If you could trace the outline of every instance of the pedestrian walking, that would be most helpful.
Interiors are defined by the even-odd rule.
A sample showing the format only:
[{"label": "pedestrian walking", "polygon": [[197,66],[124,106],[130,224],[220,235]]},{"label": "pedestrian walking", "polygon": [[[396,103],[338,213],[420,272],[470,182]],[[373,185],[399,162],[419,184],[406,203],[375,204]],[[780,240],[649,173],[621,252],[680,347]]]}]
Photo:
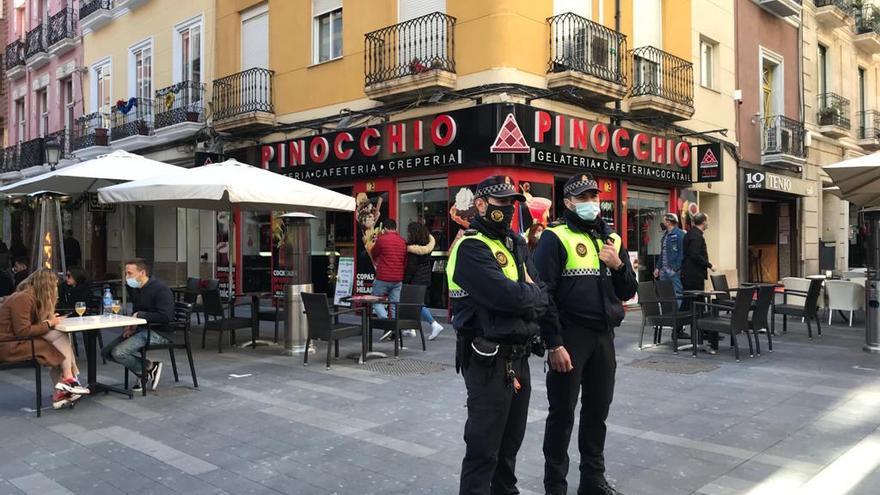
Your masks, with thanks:
[{"label": "pedestrian walking", "polygon": [[620,325],[624,317],[623,301],[631,299],[637,291],[637,281],[621,238],[606,225],[600,216],[598,184],[590,174],[578,174],[564,184],[564,224],[546,229],[535,253],[535,263],[549,294],[549,309],[539,323],[549,354],[550,369],[546,377],[549,406],[543,449],[545,458],[544,487],[548,495],[567,494],[568,450],[579,393],[582,394],[579,427],[580,479],[577,493],[581,495],[611,495],[619,493],[605,480],[604,449],[606,434],[606,421],[613,396],[616,364],[613,330]]},{"label": "pedestrian walking", "polygon": [[684,251],[683,243],[685,234],[678,226],[678,217],[672,213],[668,213],[664,215],[663,226],[664,231],[661,243],[661,252],[659,262],[655,268],[654,273],[654,277],[663,280],[668,280],[672,282],[679,307],[681,303],[683,293],[682,284],[680,275]]},{"label": "pedestrian walking", "polygon": [[461,469],[460,495],[517,494],[515,470],[516,457],[525,433],[530,395],[530,372],[527,357],[536,349],[543,355],[543,346],[535,344],[539,330],[537,319],[546,310],[547,298],[529,258],[527,246],[522,237],[510,230],[515,201],[524,202],[524,197],[516,191],[509,176],[491,176],[477,186],[475,203],[478,213],[461,239],[452,249],[447,267],[448,286],[452,305],[453,325],[457,332],[456,369],[461,371],[467,388],[467,420],[464,431],[466,450]]},{"label": "pedestrian walking", "polygon": [[[705,213],[699,212],[693,216],[693,227],[688,230],[683,242],[683,258],[681,272],[681,278],[683,290],[705,290],[705,281],[708,277],[708,271],[713,270],[712,263],[709,261],[704,233],[709,225],[709,218]],[[718,346],[718,332],[706,332],[707,341],[705,345],[705,350],[712,354],[716,353]],[[690,299],[685,299],[682,305],[682,309],[690,309],[691,303]]]},{"label": "pedestrian walking", "polygon": [[[425,225],[419,222],[411,222],[407,228],[408,235],[407,246],[406,266],[403,283],[409,285],[426,286],[426,300],[427,298],[427,290],[431,284],[431,270],[432,266],[431,253],[437,244]],[[428,340],[434,341],[443,330],[443,326],[435,320],[428,307],[424,304],[421,311],[421,319],[432,327]]]}]

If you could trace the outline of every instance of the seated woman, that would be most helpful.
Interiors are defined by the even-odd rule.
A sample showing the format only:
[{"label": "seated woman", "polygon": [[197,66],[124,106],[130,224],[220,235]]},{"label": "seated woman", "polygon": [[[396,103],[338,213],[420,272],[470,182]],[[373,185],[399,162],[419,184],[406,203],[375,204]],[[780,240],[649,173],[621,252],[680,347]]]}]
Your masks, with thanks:
[{"label": "seated woman", "polygon": [[[19,286],[17,291],[8,297],[0,307],[0,340],[5,339],[33,337],[36,359],[44,366],[50,367],[50,375],[55,385],[55,392],[52,397],[53,408],[58,409],[70,404],[89,392],[87,388],[81,386],[76,377],[78,373],[73,350],[67,335],[53,328],[63,320],[55,314],[55,306],[58,296],[58,276],[50,269],[39,269],[26,278]],[[31,358],[31,344],[27,341],[0,344],[0,361],[9,362],[23,361]]]},{"label": "seated woman", "polygon": [[68,269],[67,275],[62,290],[61,298],[59,299],[60,303],[64,309],[72,311],[78,301],[88,304],[93,297],[94,297],[89,286],[87,274],[82,268],[77,267],[73,267]]}]

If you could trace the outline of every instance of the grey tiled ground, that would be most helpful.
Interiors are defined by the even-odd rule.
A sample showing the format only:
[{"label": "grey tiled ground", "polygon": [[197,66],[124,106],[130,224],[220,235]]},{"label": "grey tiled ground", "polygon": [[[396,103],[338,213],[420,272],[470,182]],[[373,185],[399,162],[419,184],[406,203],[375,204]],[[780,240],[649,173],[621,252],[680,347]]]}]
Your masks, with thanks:
[{"label": "grey tiled ground", "polygon": [[[187,372],[176,385],[168,367],[160,390],[144,399],[107,396],[84,399],[74,410],[46,411],[41,419],[34,418],[31,375],[0,371],[0,494],[136,493],[455,494],[463,445],[461,438],[465,412],[463,383],[451,367],[440,373],[399,377],[367,371],[343,357],[328,372],[323,368],[321,343],[310,367],[303,367],[300,358],[282,357],[277,348],[237,349],[217,355],[211,335],[208,350],[196,352],[201,387],[193,389]],[[789,335],[775,337],[775,353],[753,357],[736,364],[728,351],[697,359],[721,365],[715,371],[686,375],[628,367],[633,360],[653,356],[692,362],[686,352],[675,358],[667,346],[638,351],[637,311],[617,333],[618,367],[616,397],[611,414],[606,454],[609,478],[626,494],[880,494],[880,357],[861,352],[862,332],[839,324],[826,329],[825,336],[808,342],[803,325],[791,324]],[[532,359],[534,389],[530,422],[517,467],[522,493],[542,493],[542,442],[547,400],[540,361]],[[452,364],[454,335],[448,330],[422,354],[413,341],[403,357]],[[111,365],[98,367],[105,382],[121,382],[121,368]],[[571,482],[576,487],[577,455],[573,442]],[[355,340],[342,343],[342,355],[357,350]]]}]

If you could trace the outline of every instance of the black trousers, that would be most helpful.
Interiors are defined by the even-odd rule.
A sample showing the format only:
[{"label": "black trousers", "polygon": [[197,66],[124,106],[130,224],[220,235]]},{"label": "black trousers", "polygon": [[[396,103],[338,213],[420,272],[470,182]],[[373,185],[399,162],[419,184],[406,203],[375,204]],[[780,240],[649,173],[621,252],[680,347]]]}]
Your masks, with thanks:
[{"label": "black trousers", "polygon": [[467,389],[467,404],[468,416],[464,432],[466,451],[462,464],[460,486],[460,495],[500,495],[517,494],[515,471],[516,456],[525,434],[530,396],[530,373],[527,357],[515,359],[511,363],[522,388],[516,393],[506,377],[506,361],[497,356],[488,360],[471,355],[468,366],[462,372]]},{"label": "black trousers", "polygon": [[[691,278],[682,278],[683,290],[705,290],[705,281]],[[718,350],[719,334],[715,332],[703,332],[703,337],[710,343],[712,348]],[[690,310],[692,303],[691,297],[684,300],[682,307],[682,311]]]},{"label": "black trousers", "polygon": [[546,377],[549,406],[543,448],[545,459],[544,487],[547,495],[566,494],[569,465],[568,449],[574,422],[574,413],[580,392],[581,404],[578,445],[580,456],[580,484],[579,493],[583,493],[592,486],[604,479],[604,449],[606,434],[606,421],[612,401],[615,381],[616,363],[613,330],[565,327],[563,331],[564,346],[571,357],[573,370],[565,374],[549,370]]}]

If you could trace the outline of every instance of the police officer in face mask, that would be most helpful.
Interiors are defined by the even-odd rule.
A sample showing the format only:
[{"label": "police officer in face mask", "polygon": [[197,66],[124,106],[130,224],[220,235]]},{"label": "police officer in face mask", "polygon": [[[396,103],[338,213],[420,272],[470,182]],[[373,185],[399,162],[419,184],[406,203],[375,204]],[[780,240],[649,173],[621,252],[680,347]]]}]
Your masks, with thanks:
[{"label": "police officer in face mask", "polygon": [[547,308],[547,298],[529,258],[528,248],[522,237],[510,230],[515,201],[524,202],[524,197],[516,191],[509,176],[493,176],[482,181],[477,188],[475,202],[479,215],[452,249],[447,267],[448,286],[452,305],[453,324],[458,336],[456,367],[461,370],[467,389],[468,416],[464,433],[466,452],[462,463],[460,494],[516,494],[515,460],[525,432],[530,394],[530,374],[527,358],[533,350],[543,355],[543,346],[537,338],[539,331],[537,320]]},{"label": "police officer in face mask", "polygon": [[583,394],[579,425],[580,477],[579,495],[607,495],[620,493],[608,484],[604,476],[604,447],[606,432],[605,422],[612,401],[616,364],[614,344],[614,330],[623,320],[624,310],[621,302],[632,298],[637,290],[637,282],[626,251],[618,234],[612,231],[601,219],[597,183],[590,174],[579,174],[568,180],[564,187],[564,223],[545,230],[535,254],[535,263],[550,296],[550,308],[539,323],[549,354],[550,370],[546,377],[549,406],[543,449],[545,457],[544,487],[548,495],[567,494],[568,450],[579,392]]}]

